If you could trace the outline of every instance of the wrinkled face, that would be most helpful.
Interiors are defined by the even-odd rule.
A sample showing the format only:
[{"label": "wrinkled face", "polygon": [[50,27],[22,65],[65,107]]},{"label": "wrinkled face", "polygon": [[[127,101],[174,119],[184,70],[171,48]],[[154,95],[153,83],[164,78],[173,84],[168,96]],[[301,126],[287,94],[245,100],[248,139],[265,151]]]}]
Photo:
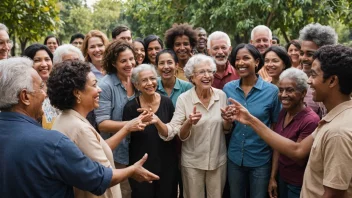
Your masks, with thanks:
[{"label": "wrinkled face", "polygon": [[190,41],[188,36],[184,35],[180,36],[176,36],[174,43],[173,49],[175,52],[180,62],[181,61],[187,61],[191,56],[192,49],[191,46]]},{"label": "wrinkled face", "polygon": [[127,49],[119,54],[115,64],[116,69],[118,74],[127,77],[131,77],[133,68],[136,66],[136,63],[133,52],[129,49]]},{"label": "wrinkled face", "polygon": [[79,60],[80,57],[79,56],[77,53],[70,51],[69,51],[62,56],[62,61],[70,60],[71,61],[75,61]]},{"label": "wrinkled face", "polygon": [[88,41],[88,46],[87,53],[90,58],[93,65],[101,62],[103,58],[103,54],[105,50],[105,46],[102,39],[98,37],[90,37]]},{"label": "wrinkled face", "polygon": [[319,61],[320,60],[315,59],[312,64],[311,73],[311,74],[308,80],[308,84],[309,84],[312,90],[313,101],[318,102],[324,102],[324,99],[328,97],[330,93],[329,92],[329,87],[328,80],[324,80],[323,76],[323,72],[321,69],[321,65]]},{"label": "wrinkled face", "polygon": [[229,55],[231,51],[231,46],[228,45],[225,39],[220,39],[216,40],[211,40],[210,44],[210,48],[208,51],[210,56],[211,56],[214,58],[217,65],[225,65],[227,62]]},{"label": "wrinkled face", "polygon": [[52,37],[53,38],[49,38],[47,41],[46,45],[53,54],[55,51],[58,46],[58,44],[56,38]]},{"label": "wrinkled face", "polygon": [[8,55],[12,46],[11,41],[10,41],[8,33],[4,30],[0,30],[0,60],[5,59],[9,58],[8,57]]},{"label": "wrinkled face", "polygon": [[288,49],[288,55],[290,56],[292,64],[296,64],[299,63],[299,49],[295,46],[292,44],[291,44]]},{"label": "wrinkled face", "polygon": [[81,48],[83,44],[83,39],[81,38],[78,38],[74,39],[74,40],[71,44],[80,49],[81,49]]},{"label": "wrinkled face", "polygon": [[157,64],[158,73],[159,73],[161,78],[164,79],[169,79],[174,78],[175,74],[175,73],[177,66],[171,54],[167,53],[162,53],[164,54],[159,55],[158,66]]},{"label": "wrinkled face", "polygon": [[197,33],[197,48],[201,50],[202,50],[206,49],[207,45],[206,47],[207,43],[207,34],[205,30],[201,29],[202,30],[198,30]]},{"label": "wrinkled face", "polygon": [[214,71],[210,64],[207,62],[200,62],[200,63],[194,66],[193,76],[191,76],[191,79],[194,84],[196,87],[197,88],[205,90],[206,89],[210,89],[214,79]]},{"label": "wrinkled face", "polygon": [[243,49],[238,50],[236,57],[235,66],[236,69],[241,78],[245,78],[250,76],[255,75],[256,71],[255,73],[256,68],[259,63],[259,60],[255,60],[251,54],[246,48],[241,48]]},{"label": "wrinkled face", "polygon": [[162,48],[160,44],[157,40],[150,42],[148,46],[147,51],[148,58],[151,64],[155,65],[155,61],[157,53],[162,50]]},{"label": "wrinkled face", "polygon": [[143,43],[138,42],[134,42],[133,45],[135,53],[136,59],[138,65],[142,64],[145,58],[145,49],[143,45],[141,44]]},{"label": "wrinkled face", "polygon": [[116,40],[119,39],[125,40],[126,41],[132,44],[132,35],[130,30],[126,30],[128,31],[124,31],[120,33],[120,34],[116,36]]},{"label": "wrinkled face", "polygon": [[264,30],[257,30],[259,31],[255,31],[253,35],[253,40],[251,40],[251,44],[253,44],[258,50],[261,54],[265,54],[264,53],[271,45],[272,40],[271,40],[269,36],[269,32]]},{"label": "wrinkled face", "polygon": [[99,107],[99,95],[101,91],[101,90],[97,84],[97,80],[95,76],[92,72],[89,72],[87,76],[87,79],[84,90],[83,91],[79,91],[79,94],[81,99],[81,103],[78,103],[78,105],[81,105],[86,109],[90,111],[94,110],[94,109]]},{"label": "wrinkled face", "polygon": [[37,71],[39,75],[42,79],[43,81],[47,81],[47,80],[52,69],[52,61],[48,53],[44,50],[41,50],[37,51],[33,59],[33,68]]},{"label": "wrinkled face", "polygon": [[153,72],[149,70],[144,70],[146,71],[141,71],[139,74],[139,78],[137,83],[136,84],[136,88],[144,95],[152,95],[155,93],[157,86],[157,77]]},{"label": "wrinkled face", "polygon": [[310,76],[313,60],[313,56],[316,50],[319,48],[314,42],[310,41],[302,41],[301,45],[300,56],[300,62],[302,66],[302,70],[309,76]]},{"label": "wrinkled face", "polygon": [[279,87],[279,92],[278,97],[282,104],[282,107],[287,111],[294,111],[295,109],[300,107],[300,105],[302,105],[306,92],[302,92],[297,89],[297,84],[294,80],[287,78],[283,78],[285,79],[280,80],[278,87]]},{"label": "wrinkled face", "polygon": [[273,78],[278,79],[281,73],[282,73],[286,66],[285,67],[284,63],[276,53],[272,51],[271,51],[267,53],[266,54],[264,61],[265,64],[264,65],[265,68],[268,73],[269,76]]},{"label": "wrinkled face", "polygon": [[28,93],[29,104],[27,108],[27,111],[31,117],[38,121],[41,121],[43,114],[42,104],[47,95],[46,94],[45,88],[45,84],[44,82],[36,71],[33,69],[32,71],[31,69],[31,74],[33,81],[33,92]]}]

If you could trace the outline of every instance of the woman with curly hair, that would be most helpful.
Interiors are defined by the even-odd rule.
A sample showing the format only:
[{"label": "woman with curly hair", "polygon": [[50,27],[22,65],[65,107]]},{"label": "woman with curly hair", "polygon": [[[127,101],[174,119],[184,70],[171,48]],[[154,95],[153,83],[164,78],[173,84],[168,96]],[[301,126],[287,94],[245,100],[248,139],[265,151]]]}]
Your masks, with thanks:
[{"label": "woman with curly hair", "polygon": [[[131,132],[143,130],[146,125],[142,123],[142,119],[150,115],[142,115],[128,122],[110,138],[104,141],[97,131],[92,127],[86,118],[88,113],[99,106],[99,95],[101,90],[97,85],[97,79],[90,69],[90,66],[86,63],[78,61],[65,61],[57,65],[50,76],[48,83],[48,95],[52,104],[63,112],[57,118],[52,129],[61,132],[70,138],[80,149],[85,155],[105,166],[114,169],[112,150],[120,143],[123,138]],[[119,186],[114,186],[106,190],[102,197],[111,198],[121,197]],[[96,197],[92,193],[74,188],[75,197],[89,198]],[[130,170],[126,169],[121,170],[121,180],[127,178]]]},{"label": "woman with curly hair", "polygon": [[[103,69],[108,73],[99,82],[99,86],[102,90],[100,94],[99,107],[95,110],[96,120],[99,130],[104,138],[109,138],[114,133],[122,128],[127,122],[122,121],[123,109],[127,102],[135,98],[136,91],[131,81],[132,71],[136,64],[133,48],[131,44],[121,39],[114,41],[107,46],[103,58]],[[113,151],[116,168],[125,168],[129,163],[129,152],[128,139],[124,139],[118,147]],[[121,188],[123,197],[130,197],[131,192],[128,181],[126,180],[121,183]]]},{"label": "woman with curly hair", "polygon": [[197,41],[197,34],[195,30],[193,30],[192,26],[187,24],[174,24],[172,27],[165,32],[165,40],[166,48],[171,49],[173,49],[176,54],[179,61],[179,67],[178,67],[176,76],[181,79],[184,80],[188,81],[188,80],[185,75],[183,69],[189,59],[193,54],[192,55],[192,50],[196,47]]},{"label": "woman with curly hair", "polygon": [[106,47],[109,43],[108,39],[104,33],[98,30],[91,30],[86,35],[83,42],[81,50],[86,61],[90,63],[91,69],[94,74],[97,78],[99,80],[105,75],[105,71],[103,70],[102,61],[104,52]]},{"label": "woman with curly hair", "polygon": [[[53,55],[47,46],[40,44],[32,44],[25,49],[24,54],[24,55],[33,60],[33,68],[37,71],[39,75],[42,79],[45,85],[47,81],[52,70],[53,64]],[[51,105],[49,99],[45,97],[44,103],[43,101],[42,107],[44,114],[42,118],[42,120],[38,121],[41,123],[43,128],[48,129],[50,130],[56,118],[60,112]]]}]

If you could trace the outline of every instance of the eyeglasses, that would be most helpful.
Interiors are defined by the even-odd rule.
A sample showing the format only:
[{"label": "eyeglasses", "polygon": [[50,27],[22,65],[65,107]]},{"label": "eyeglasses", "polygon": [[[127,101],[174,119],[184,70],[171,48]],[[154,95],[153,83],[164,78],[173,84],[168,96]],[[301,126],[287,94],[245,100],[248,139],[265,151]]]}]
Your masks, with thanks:
[{"label": "eyeglasses", "polygon": [[209,70],[201,70],[197,72],[193,72],[195,75],[200,76],[205,76],[206,72],[209,76],[213,76],[215,73],[215,71]]}]

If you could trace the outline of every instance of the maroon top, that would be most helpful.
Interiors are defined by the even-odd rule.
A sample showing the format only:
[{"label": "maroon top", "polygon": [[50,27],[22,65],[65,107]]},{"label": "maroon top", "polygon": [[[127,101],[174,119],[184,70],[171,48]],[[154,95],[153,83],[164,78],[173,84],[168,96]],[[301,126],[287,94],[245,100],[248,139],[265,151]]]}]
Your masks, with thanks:
[{"label": "maroon top", "polygon": [[214,80],[212,86],[214,87],[222,90],[225,84],[233,80],[236,80],[240,78],[233,66],[227,60],[227,64],[226,69],[222,78],[216,73],[214,75]]},{"label": "maroon top", "polygon": [[[282,136],[292,140],[293,141],[297,142],[298,139],[303,139],[310,135],[316,128],[320,119],[318,115],[309,107],[307,107],[300,112],[299,112],[285,128],[283,128],[286,112],[283,108],[279,115],[278,121],[275,127],[275,131]],[[303,166],[299,165],[293,160],[289,158],[284,155],[280,154],[278,166],[279,174],[282,179],[286,182],[290,184],[298,186],[302,186],[303,182],[303,177],[306,165]]]}]

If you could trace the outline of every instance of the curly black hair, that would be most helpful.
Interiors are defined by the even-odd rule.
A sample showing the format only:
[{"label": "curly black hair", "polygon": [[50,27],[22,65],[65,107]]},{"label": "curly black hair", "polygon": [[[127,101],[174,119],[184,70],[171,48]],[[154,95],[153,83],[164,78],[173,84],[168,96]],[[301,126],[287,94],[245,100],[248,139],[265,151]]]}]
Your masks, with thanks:
[{"label": "curly black hair", "polygon": [[351,81],[352,71],[352,48],[341,45],[327,45],[318,49],[314,54],[313,58],[318,60],[320,63],[321,69],[323,72],[323,78],[326,79],[331,76],[336,75],[339,80],[340,92],[346,95],[350,95],[352,91],[352,85]]},{"label": "curly black hair", "polygon": [[166,48],[171,49],[173,49],[174,43],[177,36],[181,36],[185,35],[188,36],[192,50],[197,44],[197,34],[196,32],[191,25],[190,25],[186,23],[184,24],[173,24],[172,28],[168,29],[165,33],[165,42]]},{"label": "curly black hair", "polygon": [[103,57],[103,68],[107,73],[108,74],[112,74],[117,73],[117,69],[116,68],[114,65],[116,62],[120,53],[126,51],[127,49],[131,50],[134,55],[134,59],[135,57],[135,53],[134,49],[132,45],[126,41],[121,39],[119,39],[112,42],[106,47]]},{"label": "curly black hair", "polygon": [[60,63],[55,66],[50,74],[49,78],[47,82],[47,94],[50,100],[51,105],[61,110],[72,109],[76,103],[76,98],[74,95],[74,90],[84,90],[87,80],[87,75],[91,70],[89,64],[85,62],[79,61],[65,61]]}]

